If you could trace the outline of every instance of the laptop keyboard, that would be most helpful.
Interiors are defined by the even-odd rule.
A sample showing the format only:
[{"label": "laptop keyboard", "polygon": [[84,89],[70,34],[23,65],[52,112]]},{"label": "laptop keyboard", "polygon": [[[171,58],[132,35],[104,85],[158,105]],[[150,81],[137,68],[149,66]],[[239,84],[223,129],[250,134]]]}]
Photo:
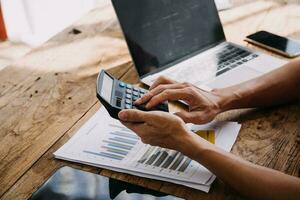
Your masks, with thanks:
[{"label": "laptop keyboard", "polygon": [[188,81],[192,83],[206,82],[213,77],[218,76],[247,62],[259,56],[254,53],[237,47],[230,44],[226,44],[220,48],[212,54],[206,55],[205,57],[201,56],[196,56],[186,60],[184,62],[177,64],[177,66],[172,67],[166,70],[149,77],[151,78],[150,82],[154,82],[159,76],[164,75],[169,77],[180,82]]},{"label": "laptop keyboard", "polygon": [[217,67],[217,71],[216,75],[218,76],[228,71],[253,59],[259,56],[256,54],[240,48],[238,48],[229,44],[227,44],[227,45],[217,52],[216,57],[210,59],[217,59],[218,62]]}]

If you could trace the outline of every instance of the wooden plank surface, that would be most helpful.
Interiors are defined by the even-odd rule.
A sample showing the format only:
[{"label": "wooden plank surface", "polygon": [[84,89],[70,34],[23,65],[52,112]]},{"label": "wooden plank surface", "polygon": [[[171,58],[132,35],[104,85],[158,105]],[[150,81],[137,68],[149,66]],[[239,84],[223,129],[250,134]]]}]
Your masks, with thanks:
[{"label": "wooden plank surface", "polygon": [[[189,199],[236,199],[241,198],[225,184],[218,180],[214,184],[212,190],[209,194],[185,187],[159,181],[151,180],[68,162],[60,161],[53,158],[53,152],[65,143],[97,110],[100,106],[95,96],[95,82],[98,71],[102,68],[113,68],[111,73],[127,82],[138,83],[138,78],[129,55],[110,3],[90,13],[77,23],[52,39],[44,45],[12,65],[0,72],[0,193],[1,199],[26,199],[56,169],[63,165],[67,165],[134,183]],[[299,176],[300,158],[299,146],[295,140],[296,134],[300,132],[300,104],[296,104],[260,110],[245,110],[231,111],[223,114],[218,118],[242,122],[242,127],[238,139],[233,148],[232,152],[252,162],[282,171],[295,176]],[[300,8],[299,4],[285,4],[269,1],[247,1],[248,3],[221,13],[227,38],[231,41],[244,45],[243,39],[246,35],[261,29],[267,30],[280,34],[300,38]],[[72,34],[73,27],[83,32],[77,35]]]},{"label": "wooden plank surface", "polygon": [[128,70],[125,64],[130,62],[127,48],[117,24],[112,24],[106,16],[114,16],[110,5],[102,9],[99,15],[99,20],[104,24],[90,24],[85,27],[77,27],[87,32],[78,35],[70,34],[70,30],[67,30],[50,41],[41,47],[30,53],[23,58],[12,65],[2,70],[0,74],[1,85],[0,88],[0,127],[1,131],[0,150],[0,193],[1,195],[14,184],[17,179],[21,176],[59,139],[97,102],[95,94],[95,81],[100,68],[111,68],[115,66],[125,66],[120,68],[114,73],[118,78]]}]

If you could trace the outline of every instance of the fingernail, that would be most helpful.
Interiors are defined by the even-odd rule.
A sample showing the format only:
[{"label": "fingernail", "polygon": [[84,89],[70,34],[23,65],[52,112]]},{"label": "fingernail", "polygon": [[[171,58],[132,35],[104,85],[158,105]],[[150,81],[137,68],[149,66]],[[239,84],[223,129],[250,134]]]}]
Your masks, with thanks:
[{"label": "fingernail", "polygon": [[121,112],[120,111],[118,115],[121,120],[125,120],[127,116],[126,112],[122,111]]}]

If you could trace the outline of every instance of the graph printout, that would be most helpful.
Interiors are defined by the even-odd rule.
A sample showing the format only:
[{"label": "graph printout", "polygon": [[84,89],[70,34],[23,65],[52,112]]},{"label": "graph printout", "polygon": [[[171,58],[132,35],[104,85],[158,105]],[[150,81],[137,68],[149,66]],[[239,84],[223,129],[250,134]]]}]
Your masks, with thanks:
[{"label": "graph printout", "polygon": [[[203,166],[187,157],[181,153],[176,151],[144,144],[136,134],[121,124],[118,120],[112,119],[104,108],[102,107],[67,143],[54,153],[56,158],[63,159],[115,170],[142,176],[160,177],[175,183],[184,183],[189,186],[198,185],[204,185],[212,182],[215,176]],[[220,131],[223,131],[220,127],[216,133],[217,140]],[[217,127],[209,126],[206,130],[216,129]]]}]

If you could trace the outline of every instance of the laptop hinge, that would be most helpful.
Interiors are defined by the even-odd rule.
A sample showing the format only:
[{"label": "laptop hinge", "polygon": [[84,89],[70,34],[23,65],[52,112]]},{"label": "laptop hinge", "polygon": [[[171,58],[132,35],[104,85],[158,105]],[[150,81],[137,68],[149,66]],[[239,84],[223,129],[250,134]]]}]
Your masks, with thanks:
[{"label": "laptop hinge", "polygon": [[140,79],[144,79],[144,78],[152,75],[159,72],[164,70],[177,64],[184,61],[201,53],[208,50],[209,49],[211,49],[227,41],[225,39],[223,40],[208,46],[200,50],[194,52],[181,58],[167,64],[166,65],[159,68],[151,72],[140,77]]}]

